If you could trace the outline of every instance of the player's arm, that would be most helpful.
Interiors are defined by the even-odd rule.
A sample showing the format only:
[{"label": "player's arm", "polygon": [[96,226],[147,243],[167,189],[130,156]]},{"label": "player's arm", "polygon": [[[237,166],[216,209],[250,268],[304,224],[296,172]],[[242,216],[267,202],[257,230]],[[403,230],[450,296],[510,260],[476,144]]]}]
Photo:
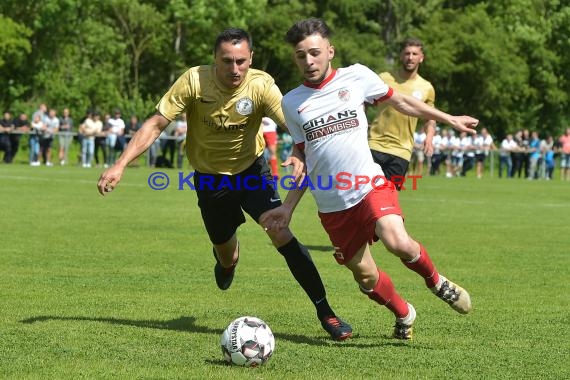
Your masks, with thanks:
[{"label": "player's arm", "polygon": [[124,170],[128,164],[145,152],[160,135],[163,130],[169,125],[170,121],[159,113],[157,113],[144,122],[142,126],[134,135],[124,151],[114,165],[101,174],[97,185],[99,193],[103,195],[108,192],[112,191],[121,179]]},{"label": "player's arm", "polygon": [[[281,206],[263,213],[260,217],[259,221],[260,225],[264,227],[265,231],[271,230],[278,231],[289,226],[294,211],[300,201],[308,186],[301,186],[296,182],[288,192],[285,200]],[[303,152],[303,144],[296,144],[298,151]]]},{"label": "player's arm", "polygon": [[424,125],[426,132],[426,138],[424,146],[424,152],[427,156],[431,156],[433,153],[434,148],[433,147],[433,136],[435,135],[436,127],[436,121],[434,120],[427,120]]},{"label": "player's arm", "polygon": [[450,125],[450,126],[459,131],[463,131],[469,133],[477,133],[473,128],[477,126],[478,120],[469,116],[454,116],[432,107],[417,99],[411,96],[395,92],[393,92],[392,96],[385,98],[383,101],[402,113],[413,117],[422,118],[425,120],[433,120]]}]

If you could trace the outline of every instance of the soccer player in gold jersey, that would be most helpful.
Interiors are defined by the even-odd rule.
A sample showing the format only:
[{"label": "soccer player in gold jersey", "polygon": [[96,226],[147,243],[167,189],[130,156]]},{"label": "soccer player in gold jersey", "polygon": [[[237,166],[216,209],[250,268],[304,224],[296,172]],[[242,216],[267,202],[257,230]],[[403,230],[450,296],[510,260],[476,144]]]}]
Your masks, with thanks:
[{"label": "soccer player in gold jersey", "polygon": [[[411,158],[414,145],[414,133],[417,126],[418,118],[403,114],[388,105],[380,105],[378,114],[371,124],[369,132],[369,145],[375,162],[381,166],[387,178],[395,183],[397,188],[404,180]],[[435,91],[431,83],[420,76],[417,70],[424,59],[423,44],[419,39],[408,38],[403,42],[400,56],[401,68],[394,74],[384,72],[379,75],[382,80],[399,93],[409,95],[433,107],[435,100]],[[435,120],[427,120],[425,124],[426,138],[424,150],[429,158],[433,152],[432,139],[435,132]]]},{"label": "soccer player in gold jersey", "polygon": [[[268,211],[282,204],[270,170],[263,154],[265,146],[261,126],[262,117],[268,116],[286,130],[281,104],[282,95],[271,76],[265,72],[251,68],[253,54],[251,37],[245,30],[232,28],[219,33],[214,46],[214,64],[194,67],[182,74],[157,104],[157,112],[146,121],[133,137],[123,153],[113,166],[101,174],[98,184],[99,192],[104,195],[116,187],[129,163],[147,150],[165,128],[182,113],[186,113],[187,121],[186,154],[191,165],[195,170],[193,178],[203,221],[212,244],[215,261],[214,272],[217,285],[222,290],[230,288],[241,251],[236,231],[245,220],[244,211],[257,222]],[[285,259],[290,271],[314,304],[321,326],[336,340],[344,340],[352,335],[351,327],[335,315],[327,300],[324,285],[306,247],[297,240],[289,229],[279,231],[265,230],[277,250]],[[301,178],[301,161],[292,157],[284,164],[294,164],[294,172]]]}]

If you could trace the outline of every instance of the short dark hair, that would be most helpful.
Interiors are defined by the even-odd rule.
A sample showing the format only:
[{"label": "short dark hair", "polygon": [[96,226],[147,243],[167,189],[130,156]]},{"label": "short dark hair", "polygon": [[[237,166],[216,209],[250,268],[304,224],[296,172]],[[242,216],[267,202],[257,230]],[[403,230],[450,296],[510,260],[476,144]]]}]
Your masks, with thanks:
[{"label": "short dark hair", "polygon": [[422,41],[420,39],[411,37],[409,38],[407,38],[402,42],[400,51],[403,51],[405,48],[410,46],[419,47],[422,51],[423,52],[424,45]]},{"label": "short dark hair", "polygon": [[332,34],[332,32],[324,20],[316,18],[309,18],[297,22],[288,30],[285,36],[285,41],[294,46],[306,38],[312,35],[316,34],[320,34],[324,38],[329,38]]},{"label": "short dark hair", "polygon": [[234,45],[238,44],[244,40],[248,43],[250,51],[253,49],[253,42],[251,37],[248,32],[242,29],[238,28],[229,28],[219,33],[216,39],[214,47],[214,55],[220,46],[224,42],[230,42]]}]

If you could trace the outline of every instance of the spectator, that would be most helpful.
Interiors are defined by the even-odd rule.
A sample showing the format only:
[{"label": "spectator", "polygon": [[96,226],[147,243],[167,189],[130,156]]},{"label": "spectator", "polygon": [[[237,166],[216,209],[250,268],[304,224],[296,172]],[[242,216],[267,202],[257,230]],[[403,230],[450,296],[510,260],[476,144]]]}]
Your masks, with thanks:
[{"label": "spectator", "polygon": [[45,103],[41,103],[39,106],[39,107],[34,113],[32,116],[32,120],[35,120],[37,115],[41,116],[40,117],[40,121],[44,123],[44,124],[47,123],[47,119],[48,115],[47,110],[47,106]]},{"label": "spectator", "polygon": [[460,137],[456,136],[454,130],[449,130],[449,137],[448,147],[451,152],[450,153],[451,175],[446,176],[449,178],[459,176],[462,168],[463,152],[461,148],[461,141]]},{"label": "spectator", "polygon": [[[522,140],[520,144],[522,148],[522,174],[523,178],[527,178],[529,176],[530,166],[530,150],[529,145],[531,136],[528,129],[523,129],[522,134]],[[521,177],[521,174],[518,175]]]},{"label": "spectator", "polygon": [[121,152],[124,148],[125,142],[124,138],[125,128],[125,123],[121,116],[121,112],[119,109],[115,109],[112,117],[110,117],[107,121],[109,128],[106,135],[106,142],[107,158],[105,162],[105,167],[109,167],[114,164],[116,157],[117,152]]},{"label": "spectator", "polygon": [[3,162],[6,163],[10,163],[12,155],[10,139],[10,135],[14,128],[11,112],[5,111],[3,117],[0,121],[0,150],[4,151]]},{"label": "spectator", "polygon": [[[416,131],[413,134],[413,147],[411,160],[412,170],[412,174],[419,175],[423,175],[423,166],[425,159],[425,153],[424,153],[426,142],[427,135],[426,132],[426,126],[422,125],[420,132]],[[433,139],[432,144],[433,146]]]},{"label": "spectator", "polygon": [[451,150],[452,152],[451,146],[453,135],[453,130],[446,129],[443,134],[441,142],[442,158],[444,160],[446,167],[446,178],[450,178],[453,177],[453,169],[451,157]]},{"label": "spectator", "polygon": [[40,151],[44,164],[49,167],[54,166],[51,160],[52,154],[52,147],[54,136],[59,130],[60,122],[55,109],[50,109],[48,115],[43,132],[40,135]]},{"label": "spectator", "polygon": [[169,124],[165,130],[163,130],[160,136],[160,148],[161,154],[157,160],[156,167],[164,167],[173,168],[174,162],[174,157],[176,149],[176,141],[174,136],[176,127],[176,121],[174,121]]},{"label": "spectator", "polygon": [[513,140],[516,144],[516,149],[514,146],[511,150],[512,168],[510,176],[514,178],[516,174],[520,179],[522,175],[524,167],[525,153],[528,146],[528,140],[525,140],[523,134],[523,130],[518,130],[513,137]]},{"label": "spectator", "polygon": [[442,136],[440,127],[436,127],[435,133],[432,139],[433,152],[429,162],[431,162],[429,172],[430,176],[439,175],[440,173],[440,166],[444,159],[444,154],[445,148],[444,141]]},{"label": "spectator", "polygon": [[570,127],[567,127],[564,135],[560,136],[558,140],[561,147],[560,149],[561,153],[561,180],[565,180],[570,181]]},{"label": "spectator", "polygon": [[[108,157],[107,140],[107,134],[110,129],[110,125],[109,122],[110,118],[110,114],[105,114],[103,118],[101,131],[95,136],[94,143],[94,157],[95,163],[97,167],[105,166],[107,162]],[[99,155],[100,151],[102,154],[102,160],[99,159]]]},{"label": "spectator", "polygon": [[23,133],[30,133],[30,123],[28,117],[26,113],[22,113],[13,121],[14,127],[14,133],[10,134],[11,154],[10,162],[14,162],[13,161],[16,155],[19,150],[20,142]]},{"label": "spectator", "polygon": [[95,140],[97,135],[98,137],[101,133],[103,128],[103,124],[100,119],[100,114],[97,112],[88,114],[90,115],[85,119],[84,123],[80,126],[80,130],[83,136],[82,153],[82,166],[85,168],[92,168],[92,161],[95,154]]},{"label": "spectator", "polygon": [[478,134],[473,143],[475,150],[475,157],[476,163],[477,177],[479,180],[483,176],[486,158],[489,156],[489,152],[496,149],[494,144],[493,139],[486,128],[482,128],[480,134]]},{"label": "spectator", "polygon": [[133,134],[140,129],[141,125],[139,121],[137,116],[133,114],[130,118],[129,122],[125,125],[124,138],[125,136],[125,144],[128,144]]},{"label": "spectator", "polygon": [[180,169],[183,167],[183,162],[184,160],[186,143],[187,127],[186,114],[182,113],[179,118],[176,122],[176,126],[174,134],[176,140],[177,148],[176,146],[177,156],[177,168]]},{"label": "spectator", "polygon": [[74,125],[74,121],[70,115],[70,112],[68,108],[64,108],[60,121],[59,134],[58,138],[59,142],[59,157],[60,165],[65,165],[67,161],[68,153],[70,145],[73,139],[73,135],[72,134]]},{"label": "spectator", "polygon": [[509,134],[502,140],[499,152],[499,178],[502,178],[503,169],[506,168],[506,177],[511,178],[513,174],[512,167],[513,167],[512,158],[512,152],[518,148],[518,146],[514,140],[512,134]]},{"label": "spectator", "polygon": [[541,167],[540,171],[544,179],[548,180],[552,180],[553,173],[555,166],[555,161],[554,140],[552,136],[548,135],[545,139],[541,141],[540,147],[540,151],[542,156],[541,163]]},{"label": "spectator", "polygon": [[85,114],[79,121],[79,127],[75,139],[80,147],[77,159],[79,165],[82,165],[82,153],[83,139],[84,137],[81,130],[81,125],[83,125],[85,121],[89,116],[91,113],[90,109],[89,111],[88,109]]},{"label": "spectator", "polygon": [[29,161],[31,166],[40,166],[39,156],[40,150],[40,135],[45,128],[45,125],[43,121],[42,113],[36,111],[34,114],[31,126],[31,132],[29,138]]},{"label": "spectator", "polygon": [[529,163],[529,168],[527,174],[527,179],[531,180],[539,178],[538,167],[539,161],[541,157],[540,144],[540,140],[538,136],[538,132],[533,131],[530,138],[528,147]]},{"label": "spectator", "polygon": [[462,160],[461,171],[460,175],[464,177],[468,171],[472,169],[474,165],[475,157],[475,153],[474,149],[472,136],[464,132],[460,133],[460,144],[462,152]]}]

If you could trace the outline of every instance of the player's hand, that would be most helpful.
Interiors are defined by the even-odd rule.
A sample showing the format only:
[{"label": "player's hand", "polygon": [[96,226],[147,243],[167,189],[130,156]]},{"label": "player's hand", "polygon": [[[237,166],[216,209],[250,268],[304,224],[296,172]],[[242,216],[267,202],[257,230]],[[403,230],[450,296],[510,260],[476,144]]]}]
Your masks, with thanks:
[{"label": "player's hand", "polygon": [[121,179],[123,174],[123,169],[116,165],[114,165],[102,173],[98,181],[97,186],[99,193],[103,196],[112,191],[117,186]]},{"label": "player's hand", "polygon": [[304,161],[293,155],[291,155],[287,160],[283,162],[282,166],[292,166],[292,174],[291,174],[294,178],[295,183],[299,186],[304,181],[306,174],[306,169]]},{"label": "player's hand", "polygon": [[476,134],[477,132],[475,129],[480,121],[470,116],[453,116],[451,120],[450,125],[455,129],[461,132],[466,132],[472,134]]},{"label": "player's hand", "polygon": [[427,157],[431,157],[433,153],[433,145],[431,141],[426,140],[423,148],[424,152]]},{"label": "player's hand", "polygon": [[291,219],[291,214],[290,210],[282,205],[274,209],[269,210],[265,212],[260,216],[259,220],[259,224],[263,227],[265,231],[279,232],[279,231],[288,227]]}]

